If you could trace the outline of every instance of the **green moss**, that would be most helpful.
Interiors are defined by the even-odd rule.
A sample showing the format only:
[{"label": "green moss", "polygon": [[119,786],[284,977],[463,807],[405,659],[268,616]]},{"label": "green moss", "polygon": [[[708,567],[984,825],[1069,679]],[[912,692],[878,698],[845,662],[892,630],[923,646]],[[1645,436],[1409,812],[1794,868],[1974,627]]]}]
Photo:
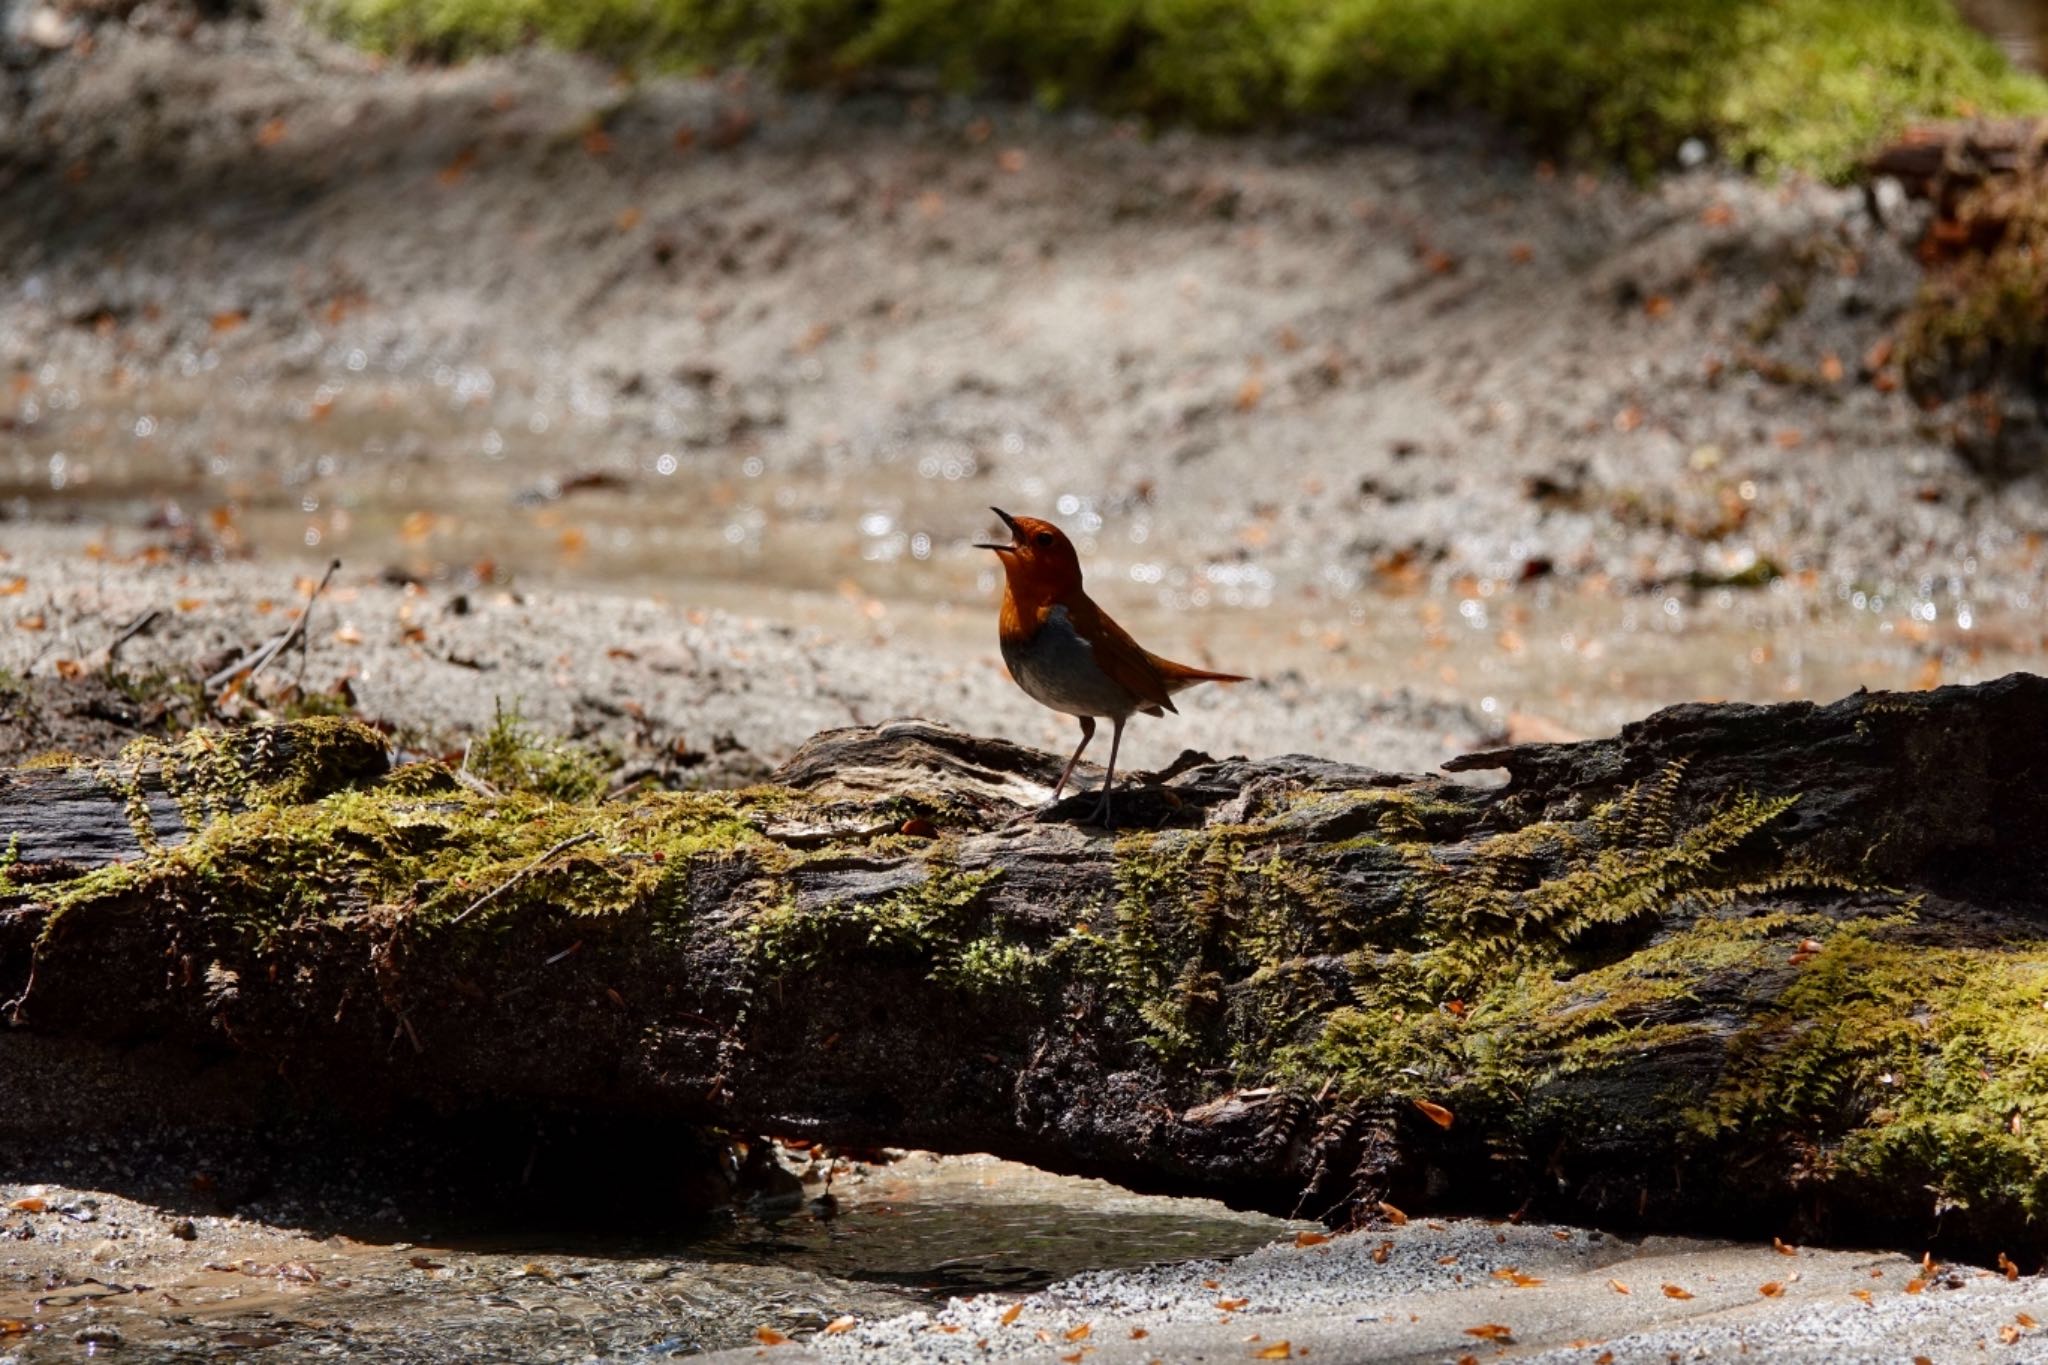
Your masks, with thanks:
[{"label": "green moss", "polygon": [[1975,949],[1932,949],[1910,941],[1896,921],[1871,921],[1832,933],[1770,1012],[1752,1021],[1735,1041],[1721,1086],[1687,1115],[1697,1134],[1707,1137],[1782,1131],[1814,1146],[1829,1177],[1879,1181],[1902,1191],[1930,1191],[1938,1209],[1980,1200],[2006,1202],[2035,1217],[2048,1212],[2048,941]]},{"label": "green moss", "polygon": [[981,984],[985,970],[1006,978],[1021,970],[1028,956],[1019,948],[1012,951],[997,940],[971,936],[977,927],[973,910],[999,872],[962,872],[950,865],[942,848],[926,860],[926,876],[913,886],[874,902],[828,905],[806,910],[789,901],[763,909],[744,930],[755,960],[772,972],[807,970],[835,951],[863,951],[884,957],[909,957],[932,961],[932,978],[967,985]]},{"label": "green moss", "polygon": [[[460,932],[490,933],[529,914],[603,915],[636,912],[670,924],[682,919],[691,878],[717,860],[751,853],[770,866],[781,852],[758,832],[745,796],[654,792],[610,803],[567,803],[527,792],[487,798],[462,787],[437,765],[413,764],[373,782],[303,803],[194,798],[195,834],[181,845],[155,847],[143,861],[104,868],[49,891],[53,911],[44,934],[56,933],[67,914],[161,889],[195,906],[218,940],[265,948],[286,928],[376,914],[404,916],[428,931],[461,920]],[[329,722],[300,722],[296,732]]]},{"label": "green moss", "polygon": [[604,792],[608,766],[601,756],[583,747],[539,733],[523,721],[518,711],[500,709],[491,728],[472,742],[465,757],[466,770],[503,791],[533,793],[564,801],[587,801]]},{"label": "green moss", "polygon": [[739,6],[716,0],[320,0],[315,9],[337,30],[377,49],[455,54],[504,50],[534,39],[637,63],[763,65],[797,79],[830,79],[861,70],[910,67],[933,71],[955,88],[1028,90],[1049,104],[1079,98],[1134,112],[1230,128],[1342,109],[1364,94],[1429,95],[1489,111],[1558,147],[1616,160],[1641,173],[1667,162],[1685,137],[1710,138],[1736,161],[1846,177],[1861,152],[1910,117],[2036,111],[2048,106],[2048,86],[2011,70],[1990,41],[1968,28],[1945,0],[1254,0],[1051,0],[1038,4],[975,4],[962,0],[812,0],[775,6]]}]

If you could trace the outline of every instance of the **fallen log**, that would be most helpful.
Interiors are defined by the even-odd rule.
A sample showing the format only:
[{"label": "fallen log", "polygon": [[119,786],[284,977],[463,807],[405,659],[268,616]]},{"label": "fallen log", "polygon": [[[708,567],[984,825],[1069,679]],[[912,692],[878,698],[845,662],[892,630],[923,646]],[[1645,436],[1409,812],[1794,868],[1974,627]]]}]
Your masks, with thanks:
[{"label": "fallen log", "polygon": [[1988,181],[2010,177],[2041,164],[2044,144],[2048,144],[2048,121],[2030,118],[1990,120],[1963,120],[1915,125],[1867,158],[1865,169],[1870,176],[1895,178],[1909,197],[1932,201],[1946,214],[1963,193]]},{"label": "fallen log", "polygon": [[[364,764],[376,737],[343,725],[193,742],[231,770],[251,751],[339,755],[331,781],[299,764],[289,788],[248,780],[215,807],[171,801],[179,826],[88,870],[93,842],[18,842],[0,877],[0,1139],[134,1120],[59,1102],[52,1048],[207,1071],[209,1100],[373,1124],[402,1111],[542,1110],[869,1145],[991,1152],[1061,1170],[1341,1222],[1441,1210],[1544,1214],[1612,1225],[1856,1240],[2040,1258],[2048,1167],[2048,680],[2019,674],[1989,684],[1807,704],[1674,706],[1603,740],[1476,753],[1449,766],[1508,773],[1504,787],[1389,774],[1308,757],[1181,761],[1119,799],[1119,831],[1074,824],[1086,797],[1036,812],[1060,759],[914,721],[819,734],[767,786],[734,793],[639,792],[588,805],[467,789],[437,766]],[[0,780],[0,831],[47,840],[49,782],[133,806],[90,769],[62,767]]]}]

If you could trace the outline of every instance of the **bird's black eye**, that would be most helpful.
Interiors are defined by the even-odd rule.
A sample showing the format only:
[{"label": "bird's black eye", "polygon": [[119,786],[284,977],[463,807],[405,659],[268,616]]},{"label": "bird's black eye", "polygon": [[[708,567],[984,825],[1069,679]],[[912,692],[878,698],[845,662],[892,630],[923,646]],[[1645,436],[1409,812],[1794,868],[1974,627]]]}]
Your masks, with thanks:
[{"label": "bird's black eye", "polygon": [[1048,548],[1052,546],[1053,542],[1053,537],[1050,533],[1042,532],[1034,537],[1036,545],[1040,547]]}]

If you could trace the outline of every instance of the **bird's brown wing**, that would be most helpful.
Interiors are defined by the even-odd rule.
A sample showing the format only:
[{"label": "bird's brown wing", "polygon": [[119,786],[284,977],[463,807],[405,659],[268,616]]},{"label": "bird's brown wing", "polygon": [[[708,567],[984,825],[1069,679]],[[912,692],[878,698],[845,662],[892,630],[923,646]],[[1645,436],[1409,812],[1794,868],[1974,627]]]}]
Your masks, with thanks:
[{"label": "bird's brown wing", "polygon": [[1083,594],[1077,592],[1066,604],[1070,621],[1081,635],[1090,641],[1096,663],[1117,684],[1132,694],[1142,710],[1175,710],[1171,700],[1171,689],[1155,667],[1156,660],[1110,617]]}]

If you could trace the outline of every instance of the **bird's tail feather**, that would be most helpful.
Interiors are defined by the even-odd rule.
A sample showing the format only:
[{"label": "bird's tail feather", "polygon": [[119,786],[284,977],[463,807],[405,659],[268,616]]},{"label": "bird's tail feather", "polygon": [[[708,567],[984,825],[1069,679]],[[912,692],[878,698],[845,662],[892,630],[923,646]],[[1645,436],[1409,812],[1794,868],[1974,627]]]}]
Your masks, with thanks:
[{"label": "bird's tail feather", "polygon": [[1238,675],[1198,668],[1148,654],[1152,667],[1170,692],[1200,683],[1209,682],[1228,684],[1253,680],[1245,675]]}]

